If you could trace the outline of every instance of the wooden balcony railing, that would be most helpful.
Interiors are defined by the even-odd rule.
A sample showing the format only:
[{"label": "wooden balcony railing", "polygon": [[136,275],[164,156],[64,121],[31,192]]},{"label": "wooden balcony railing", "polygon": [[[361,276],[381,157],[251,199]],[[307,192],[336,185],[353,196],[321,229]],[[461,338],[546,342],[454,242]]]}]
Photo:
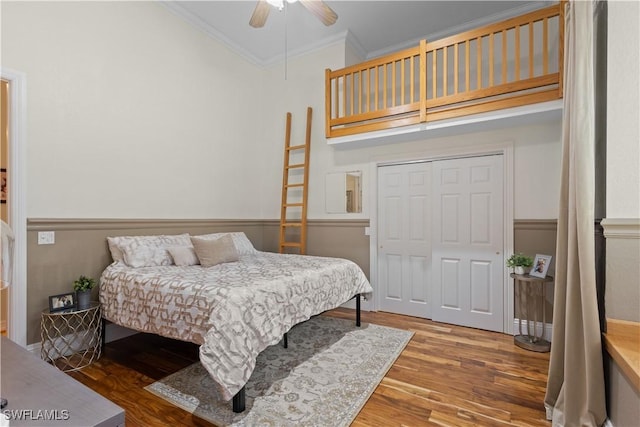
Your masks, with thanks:
[{"label": "wooden balcony railing", "polygon": [[326,70],[326,137],[330,138],[433,121],[547,101],[562,98],[563,33],[564,25],[563,2],[555,5],[497,23],[432,42],[421,41],[419,46],[335,71]]}]

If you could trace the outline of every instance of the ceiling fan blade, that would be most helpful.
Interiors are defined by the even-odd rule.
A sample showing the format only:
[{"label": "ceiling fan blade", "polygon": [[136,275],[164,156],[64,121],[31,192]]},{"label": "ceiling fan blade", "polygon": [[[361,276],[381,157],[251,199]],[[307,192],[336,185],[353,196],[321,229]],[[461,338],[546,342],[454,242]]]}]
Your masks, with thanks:
[{"label": "ceiling fan blade", "polygon": [[338,16],[324,1],[320,0],[300,0],[300,2],[305,8],[319,19],[321,20],[324,25],[329,26],[335,23],[338,17]]},{"label": "ceiling fan blade", "polygon": [[260,28],[264,26],[270,11],[270,5],[264,0],[258,0],[258,1],[252,15],[249,23],[252,27],[256,28]]}]

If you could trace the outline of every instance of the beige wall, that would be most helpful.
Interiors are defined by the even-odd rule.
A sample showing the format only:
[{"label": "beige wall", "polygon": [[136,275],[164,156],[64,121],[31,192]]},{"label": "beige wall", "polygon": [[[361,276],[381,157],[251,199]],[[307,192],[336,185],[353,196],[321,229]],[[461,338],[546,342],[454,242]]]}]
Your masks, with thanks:
[{"label": "beige wall", "polygon": [[[469,134],[459,129],[455,135],[430,137],[400,144],[374,145],[360,148],[327,146],[324,136],[324,70],[340,68],[357,56],[344,40],[309,54],[288,59],[286,79],[283,63],[262,70],[250,64],[154,2],[11,2],[2,4],[2,65],[25,72],[28,77],[29,139],[27,217],[36,218],[273,218],[279,215],[282,152],[286,111],[293,113],[292,139],[300,141],[304,134],[304,112],[309,105],[313,110],[309,219],[368,219],[374,207],[369,201],[371,164],[378,161],[429,155],[447,148],[510,141],[514,142],[515,198],[515,217],[523,219],[555,219],[557,208],[560,155],[560,120]],[[363,209],[361,215],[325,213],[324,186],[327,172],[363,170]]]},{"label": "beige wall", "polygon": [[27,217],[36,218],[254,218],[260,213],[260,187],[256,186],[257,170],[262,167],[262,87],[259,69],[173,14],[158,2],[55,2],[2,2],[1,27],[2,66],[25,73],[28,104]]}]

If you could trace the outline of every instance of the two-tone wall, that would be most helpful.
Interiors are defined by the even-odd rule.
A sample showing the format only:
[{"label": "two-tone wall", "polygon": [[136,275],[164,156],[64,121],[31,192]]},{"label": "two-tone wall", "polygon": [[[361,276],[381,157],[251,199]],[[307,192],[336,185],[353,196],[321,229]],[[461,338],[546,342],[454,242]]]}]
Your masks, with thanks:
[{"label": "two-tone wall", "polygon": [[[351,55],[345,42],[338,42],[302,56],[289,59],[286,79],[282,63],[264,69],[254,66],[155,2],[2,2],[2,66],[23,72],[27,77],[27,187],[28,245],[27,249],[28,343],[38,342],[39,312],[46,307],[47,296],[69,290],[71,281],[80,274],[98,275],[109,261],[105,237],[110,235],[185,232],[200,233],[232,228],[246,231],[258,249],[275,250],[277,243],[277,219],[279,215],[285,114],[293,112],[293,141],[303,137],[305,108],[313,107],[309,213],[309,253],[352,258],[369,274],[369,240],[364,231],[376,209],[371,203],[373,165],[379,162],[432,156],[448,150],[507,142],[513,145],[515,248],[525,252],[554,254],[560,156],[560,122],[557,118],[546,122],[427,137],[401,143],[342,147],[328,146],[324,137],[324,68],[343,68]],[[353,170],[363,171],[363,212],[358,214],[328,214],[325,210],[325,174]],[[36,245],[37,231],[56,231],[55,245]]]}]

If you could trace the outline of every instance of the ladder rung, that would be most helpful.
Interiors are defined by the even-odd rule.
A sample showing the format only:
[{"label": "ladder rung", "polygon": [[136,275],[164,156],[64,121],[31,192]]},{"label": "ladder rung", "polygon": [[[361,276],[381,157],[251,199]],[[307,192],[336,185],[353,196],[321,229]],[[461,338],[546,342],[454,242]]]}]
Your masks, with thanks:
[{"label": "ladder rung", "polygon": [[302,223],[294,223],[291,222],[287,223],[283,223],[282,222],[281,227],[301,227],[302,225]]},{"label": "ladder rung", "polygon": [[305,205],[302,203],[288,203],[290,204],[285,204],[284,207],[301,207]]},{"label": "ladder rung", "polygon": [[288,188],[298,187],[302,187],[305,185],[303,184],[286,184],[285,187]]},{"label": "ladder rung", "polygon": [[282,247],[301,247],[301,243],[293,242],[284,242],[279,245]]},{"label": "ladder rung", "polygon": [[286,167],[287,169],[302,168],[306,165],[304,163],[302,164],[298,164],[290,165]]},{"label": "ladder rung", "polygon": [[294,150],[302,149],[306,148],[306,145],[297,145],[295,146],[286,147],[288,148],[286,149],[291,151]]}]

